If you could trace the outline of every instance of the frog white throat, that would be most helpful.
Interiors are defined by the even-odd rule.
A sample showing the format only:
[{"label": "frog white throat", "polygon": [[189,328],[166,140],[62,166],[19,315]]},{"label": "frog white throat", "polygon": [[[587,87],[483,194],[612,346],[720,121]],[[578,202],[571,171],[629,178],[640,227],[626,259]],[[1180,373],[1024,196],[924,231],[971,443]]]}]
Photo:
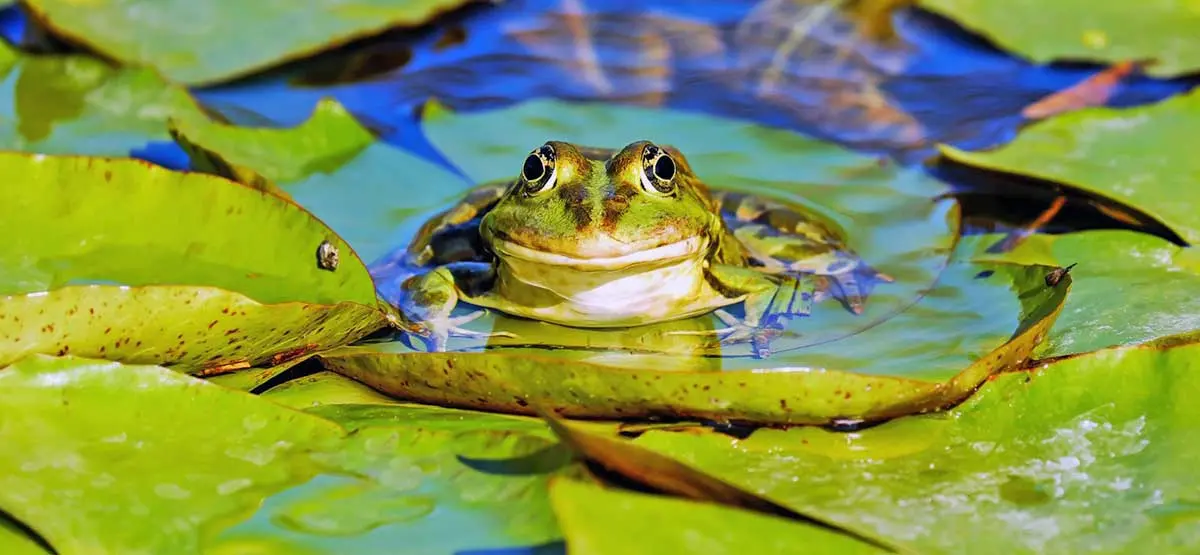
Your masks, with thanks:
[{"label": "frog white throat", "polygon": [[[496,295],[510,301],[503,310],[517,315],[574,327],[621,327],[677,319],[682,316],[698,315],[712,309],[711,299],[716,297],[705,275],[708,240],[701,236],[617,257],[584,259],[533,250],[510,243],[496,246],[504,254],[498,258]],[[479,304],[488,306],[488,299],[479,299]]]}]

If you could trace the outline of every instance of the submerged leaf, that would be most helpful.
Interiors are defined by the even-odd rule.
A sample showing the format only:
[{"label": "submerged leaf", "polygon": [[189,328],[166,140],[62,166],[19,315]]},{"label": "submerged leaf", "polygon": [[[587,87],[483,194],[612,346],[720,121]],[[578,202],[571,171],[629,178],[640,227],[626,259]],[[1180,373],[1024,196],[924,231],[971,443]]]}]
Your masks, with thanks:
[{"label": "submerged leaf", "polygon": [[[216,177],[172,172],[138,161],[94,158],[0,154],[0,178],[9,185],[9,201],[0,207],[0,220],[20,231],[1,246],[0,331],[4,337],[0,365],[29,353],[76,354],[141,363],[182,364],[189,371],[235,363],[256,365],[301,349],[315,350],[345,344],[385,325],[385,314],[378,308],[370,275],[348,246],[311,214],[283,200]],[[319,245],[328,242],[341,251],[342,261],[336,270],[322,269],[317,258]]]},{"label": "submerged leaf", "polygon": [[[528,458],[555,444],[542,423],[534,420],[425,407],[372,404],[326,404],[305,411],[337,422],[353,432],[336,448],[314,456],[331,472],[266,500],[252,517],[222,532],[213,542],[214,546],[232,550],[249,542],[269,540],[294,542],[321,553],[408,554],[459,553],[477,549],[499,549],[554,541],[560,537],[546,494],[547,481],[562,465],[528,468]],[[471,460],[488,460],[486,468]]]},{"label": "submerged leaf", "polygon": [[72,154],[106,156],[125,156],[149,142],[170,140],[167,130],[167,118],[199,118],[201,110],[184,88],[168,84],[151,70],[135,68],[116,68],[91,56],[77,55],[32,55],[19,53],[0,40],[0,149],[53,154]]},{"label": "submerged leaf", "polygon": [[42,534],[59,553],[101,551],[115,553],[197,553],[207,530],[255,509],[263,497],[310,478],[318,466],[304,451],[330,447],[344,432],[331,422],[157,367],[135,366],[70,357],[54,358],[37,355],[0,370],[0,401],[7,413],[21,415],[0,422],[0,507]]},{"label": "submerged leaf", "polygon": [[807,554],[881,553],[885,551],[817,527],[721,506],[603,488],[568,479],[557,479],[551,485],[550,494],[554,509],[566,538],[568,552],[574,555],[697,553],[712,555],[751,553],[761,554],[788,553],[801,549]]},{"label": "submerged leaf", "polygon": [[983,33],[1003,48],[1013,51],[1038,63],[1078,61],[1103,61],[1113,63],[1137,59],[1154,59],[1157,63],[1150,67],[1150,73],[1165,77],[1176,76],[1200,69],[1200,47],[1193,40],[1195,30],[1200,23],[1200,15],[1189,2],[1178,0],[1140,4],[1078,0],[1047,2],[1036,0],[1011,0],[1007,2],[991,2],[975,0],[917,0],[919,5],[956,21],[965,27]]},{"label": "submerged leaf", "polygon": [[969,152],[946,146],[941,147],[943,156],[955,162],[985,169],[1021,174],[1063,183],[1120,203],[1126,203],[1157,218],[1188,243],[1200,242],[1200,196],[1178,194],[1192,187],[1194,175],[1200,172],[1200,158],[1191,154],[1189,141],[1200,122],[1200,90],[1151,105],[1124,109],[1096,108],[1077,111],[1034,124],[1023,131],[1012,143],[990,151]]},{"label": "submerged leaf", "polygon": [[901,418],[873,428],[847,433],[811,428],[756,431],[748,438],[649,431],[636,443],[803,510],[858,525],[927,553],[961,553],[967,544],[973,554],[1068,553],[1191,552],[1199,546],[1197,505],[1200,489],[1193,472],[1200,459],[1200,408],[1190,399],[1200,384],[1200,344],[1164,349],[1133,347],[1095,352],[1052,363],[1031,372],[1005,374],[986,384],[975,396],[949,413]]},{"label": "submerged leaf", "polygon": [[171,80],[191,85],[207,84],[239,77],[281,62],[298,59],[358,38],[380,33],[392,27],[419,25],[439,14],[466,4],[469,0],[328,0],[304,5],[302,10],[290,2],[274,0],[249,4],[228,0],[202,2],[145,0],[126,1],[106,0],[81,8],[70,0],[28,0],[25,4],[36,21],[62,37],[87,46],[102,54],[127,64],[155,67]]}]

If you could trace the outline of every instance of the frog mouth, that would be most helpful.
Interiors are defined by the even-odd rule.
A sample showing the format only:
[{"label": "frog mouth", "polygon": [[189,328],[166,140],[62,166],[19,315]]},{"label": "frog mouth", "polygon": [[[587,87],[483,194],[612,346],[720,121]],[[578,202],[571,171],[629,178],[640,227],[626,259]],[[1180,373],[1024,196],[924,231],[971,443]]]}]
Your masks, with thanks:
[{"label": "frog mouth", "polygon": [[498,239],[494,241],[492,247],[501,258],[509,258],[548,265],[568,267],[583,270],[601,270],[627,268],[633,266],[662,264],[694,257],[704,250],[706,240],[702,237],[692,237],[687,239],[621,254],[605,256],[576,256],[539,250],[521,245],[511,241]]}]

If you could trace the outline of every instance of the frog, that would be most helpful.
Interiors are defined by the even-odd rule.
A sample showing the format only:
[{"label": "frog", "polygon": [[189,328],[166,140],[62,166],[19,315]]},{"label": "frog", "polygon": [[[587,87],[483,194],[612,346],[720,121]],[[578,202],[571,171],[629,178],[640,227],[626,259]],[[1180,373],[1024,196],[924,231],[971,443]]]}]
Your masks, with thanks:
[{"label": "frog", "polygon": [[[764,359],[772,354],[772,343],[793,319],[810,317],[813,304],[836,296],[848,310],[861,315],[871,286],[893,279],[869,265],[847,247],[846,233],[811,209],[769,197],[710,187],[700,179],[683,153],[673,146],[640,139],[618,149],[587,146],[552,139],[528,152],[516,177],[481,185],[468,191],[458,202],[426,221],[407,248],[385,257],[371,268],[383,296],[400,311],[402,333],[420,340],[431,351],[445,351],[449,337],[488,339],[511,333],[474,331],[462,327],[490,309],[512,316],[576,328],[626,328],[713,314],[723,325],[714,329],[675,332],[708,335],[720,345],[748,343],[753,356]],[[479,308],[464,315],[453,314],[462,304]],[[729,310],[740,305],[741,317]]]}]

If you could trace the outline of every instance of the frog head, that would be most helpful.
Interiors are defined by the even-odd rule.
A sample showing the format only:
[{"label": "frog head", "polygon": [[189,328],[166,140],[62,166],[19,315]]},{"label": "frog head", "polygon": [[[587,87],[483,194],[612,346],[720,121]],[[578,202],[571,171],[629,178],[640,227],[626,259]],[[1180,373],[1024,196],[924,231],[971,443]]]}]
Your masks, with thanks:
[{"label": "frog head", "polygon": [[614,153],[552,140],[532,151],[525,159],[520,174],[491,211],[483,218],[480,228],[481,236],[494,253],[503,260],[569,267],[581,270],[613,270],[704,257],[723,226],[704,185],[696,178],[687,162],[677,150],[645,141],[635,142]]}]

